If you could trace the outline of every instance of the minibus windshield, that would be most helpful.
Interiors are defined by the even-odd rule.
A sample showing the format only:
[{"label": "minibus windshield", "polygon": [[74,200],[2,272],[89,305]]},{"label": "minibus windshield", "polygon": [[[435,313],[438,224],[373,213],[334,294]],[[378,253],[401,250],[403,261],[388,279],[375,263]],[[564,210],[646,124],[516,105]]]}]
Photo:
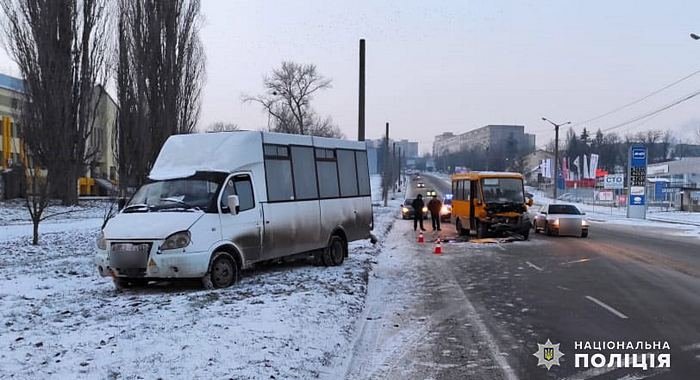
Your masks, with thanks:
[{"label": "minibus windshield", "polygon": [[523,185],[521,179],[515,178],[484,178],[482,181],[482,187],[484,198],[487,203],[524,203]]},{"label": "minibus windshield", "polygon": [[124,210],[126,212],[169,211],[192,210],[200,210],[207,211],[212,205],[223,178],[215,178],[219,176],[208,176],[199,175],[187,178],[158,181],[145,184],[138,190]]}]

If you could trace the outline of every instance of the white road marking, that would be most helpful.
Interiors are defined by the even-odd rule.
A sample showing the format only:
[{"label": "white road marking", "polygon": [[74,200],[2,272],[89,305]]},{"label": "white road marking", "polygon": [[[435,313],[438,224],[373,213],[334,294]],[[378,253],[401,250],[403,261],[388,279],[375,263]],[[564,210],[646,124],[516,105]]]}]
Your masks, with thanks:
[{"label": "white road marking", "polygon": [[544,270],[540,267],[528,261],[526,261],[526,264],[531,267],[539,271],[543,271]]},{"label": "white road marking", "polygon": [[555,286],[558,288],[562,290],[568,291],[572,290],[568,288],[563,286]]},{"label": "white road marking", "polygon": [[585,298],[595,303],[609,311],[615,315],[623,319],[628,319],[628,317],[624,314],[620,312],[612,307],[597,299],[591,296],[585,296]]},{"label": "white road marking", "polygon": [[588,258],[583,258],[585,259],[576,260],[563,263],[559,264],[562,265],[573,264],[577,263],[581,263],[590,261],[590,259]]}]

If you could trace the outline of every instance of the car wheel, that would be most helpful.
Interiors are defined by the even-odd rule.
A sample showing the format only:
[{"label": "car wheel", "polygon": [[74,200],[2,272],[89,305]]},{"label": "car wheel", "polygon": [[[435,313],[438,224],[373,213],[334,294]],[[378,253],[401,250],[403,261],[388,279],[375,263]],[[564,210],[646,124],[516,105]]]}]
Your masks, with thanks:
[{"label": "car wheel", "polygon": [[523,238],[523,240],[529,240],[529,237],[530,229],[525,229],[527,230],[524,230],[522,234]]},{"label": "car wheel", "polygon": [[346,256],[347,250],[347,243],[339,236],[335,235],[331,237],[328,245],[325,250],[326,252],[324,255],[324,260],[327,266],[338,266],[342,264]]},{"label": "car wheel", "polygon": [[215,289],[229,287],[238,281],[239,277],[239,268],[237,263],[229,253],[225,252],[218,252],[214,254],[209,271],[202,280],[204,287],[210,289]]},{"label": "car wheel", "polygon": [[588,231],[586,230],[587,231],[582,231],[581,238],[587,238],[588,236]]}]

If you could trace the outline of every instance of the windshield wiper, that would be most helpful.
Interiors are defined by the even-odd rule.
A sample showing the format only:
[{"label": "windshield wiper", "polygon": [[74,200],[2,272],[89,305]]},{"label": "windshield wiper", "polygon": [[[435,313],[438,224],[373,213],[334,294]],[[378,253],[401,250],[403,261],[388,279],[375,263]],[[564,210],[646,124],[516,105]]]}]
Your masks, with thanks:
[{"label": "windshield wiper", "polygon": [[123,212],[127,212],[128,210],[132,210],[137,208],[141,208],[141,209],[145,208],[147,212],[148,211],[150,210],[150,206],[147,204],[139,203],[141,204],[134,204],[127,206],[123,209]]},{"label": "windshield wiper", "polygon": [[188,209],[194,209],[195,207],[189,204],[188,203],[176,198],[160,198],[160,201],[166,201],[180,204],[184,206]]}]

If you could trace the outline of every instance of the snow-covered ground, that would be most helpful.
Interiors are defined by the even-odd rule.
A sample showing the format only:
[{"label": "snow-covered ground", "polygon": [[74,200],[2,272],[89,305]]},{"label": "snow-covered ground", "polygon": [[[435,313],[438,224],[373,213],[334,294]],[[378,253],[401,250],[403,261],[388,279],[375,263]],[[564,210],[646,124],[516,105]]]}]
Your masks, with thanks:
[{"label": "snow-covered ground", "polygon": [[[52,221],[81,220],[88,218],[102,218],[105,212],[110,208],[110,201],[92,200],[89,201],[81,201],[79,205],[75,206],[62,206],[58,204],[52,204],[46,208],[41,217],[47,217],[47,223],[51,223]],[[31,223],[31,219],[24,200],[10,200],[6,201],[0,201],[0,226]]]},{"label": "snow-covered ground", "polygon": [[[77,212],[60,215],[41,224],[41,246],[29,246],[31,230],[21,204],[3,203],[0,211],[0,293],[0,378],[308,378],[333,376],[324,371],[336,365],[351,346],[356,320],[364,306],[368,279],[384,238],[395,220],[396,207],[375,207],[375,233],[381,241],[376,247],[365,241],[352,243],[349,257],[342,266],[331,268],[315,267],[303,262],[273,265],[245,272],[242,281],[234,287],[215,291],[203,291],[197,283],[166,284],[117,293],[110,280],[99,277],[92,263],[94,242],[101,223],[99,207],[87,207],[81,218]],[[378,202],[378,178],[372,178],[374,202]]]}]

